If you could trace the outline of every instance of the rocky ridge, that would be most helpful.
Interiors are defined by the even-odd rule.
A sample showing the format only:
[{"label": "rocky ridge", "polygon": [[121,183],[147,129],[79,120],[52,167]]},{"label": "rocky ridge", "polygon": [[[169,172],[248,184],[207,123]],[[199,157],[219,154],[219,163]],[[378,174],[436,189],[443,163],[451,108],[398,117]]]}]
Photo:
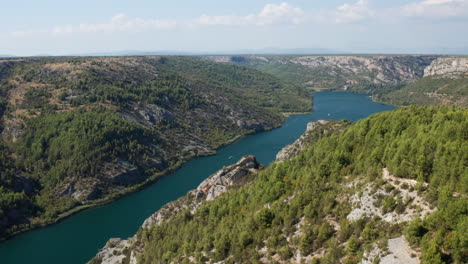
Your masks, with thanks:
[{"label": "rocky ridge", "polygon": [[[343,74],[346,75],[356,75],[366,73],[375,73],[375,77],[370,75],[363,79],[376,84],[385,84],[399,82],[408,82],[418,79],[421,75],[419,62],[413,65],[408,63],[400,57],[388,56],[307,56],[292,59],[290,62],[302,65],[310,68],[327,67],[331,70],[333,75]],[[350,79],[349,84],[354,84]]]},{"label": "rocky ridge", "polygon": [[307,139],[310,131],[311,131],[317,128],[317,126],[323,126],[330,122],[327,120],[319,120],[317,121],[313,121],[308,123],[306,129],[306,130],[296,141],[291,144],[286,146],[279,151],[276,156],[276,161],[278,162],[282,162],[295,156],[307,146],[305,145],[308,145],[312,143]]},{"label": "rocky ridge", "polygon": [[442,57],[444,58],[439,58],[433,61],[429,66],[424,69],[424,77],[433,76],[456,78],[468,77],[468,57]]},{"label": "rocky ridge", "polygon": [[467,94],[468,88],[468,57],[463,57],[442,57],[435,60],[428,66],[424,70],[424,76],[420,79],[405,86],[397,90],[389,91],[384,90],[379,93],[375,94],[374,99],[384,102],[396,105],[407,105],[411,104],[428,105],[434,105],[438,104],[447,105],[457,105],[468,106],[468,98]]},{"label": "rocky ridge", "polygon": [[[152,225],[158,225],[168,220],[175,215],[185,210],[189,210],[192,215],[204,202],[212,200],[226,192],[230,189],[241,186],[247,183],[263,168],[262,164],[258,163],[255,157],[251,155],[248,155],[243,157],[236,163],[223,168],[207,178],[195,189],[188,192],[187,195],[173,202],[168,203],[144,221],[141,228],[148,228]],[[117,238],[111,238],[90,263],[117,264],[124,263],[124,260],[135,264],[138,251],[135,247],[138,241],[137,236],[124,240]]]},{"label": "rocky ridge", "polygon": [[167,204],[144,221],[142,227],[146,228],[153,224],[159,224],[181,211],[188,209],[193,213],[203,202],[212,200],[224,193],[235,186],[239,186],[246,183],[246,177],[250,175],[256,175],[264,166],[257,162],[255,157],[251,155],[248,155],[241,158],[237,163],[223,168],[207,178],[195,189],[191,191],[184,197],[172,203]]},{"label": "rocky ridge", "polygon": [[362,89],[368,89],[376,86],[393,85],[408,83],[421,79],[424,73],[424,68],[437,58],[437,56],[398,55],[315,55],[311,56],[291,55],[267,55],[261,56],[249,55],[247,56],[207,56],[205,59],[221,63],[231,63],[243,65],[261,70],[276,76],[307,87],[321,89],[341,89],[345,90]]},{"label": "rocky ridge", "polygon": [[276,158],[276,162],[283,162],[288,159],[292,158],[298,154],[307,147],[312,144],[321,137],[329,135],[335,133],[344,128],[350,123],[346,122],[326,120],[320,120],[316,121],[312,121],[307,124],[306,130],[296,141],[291,144],[286,146],[277,153]]}]

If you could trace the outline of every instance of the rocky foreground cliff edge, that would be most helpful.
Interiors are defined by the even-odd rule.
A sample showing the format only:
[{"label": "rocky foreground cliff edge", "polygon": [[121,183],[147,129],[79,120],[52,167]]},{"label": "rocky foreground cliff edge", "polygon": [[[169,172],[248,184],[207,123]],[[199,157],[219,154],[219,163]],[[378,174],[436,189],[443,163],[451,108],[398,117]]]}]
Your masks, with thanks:
[{"label": "rocky foreground cliff edge", "polygon": [[[254,156],[250,155],[246,155],[240,159],[237,163],[224,167],[206,179],[195,189],[188,192],[187,195],[175,201],[168,203],[144,221],[142,228],[147,228],[153,225],[158,225],[174,216],[178,213],[188,209],[193,214],[203,202],[212,200],[231,189],[245,184],[255,177],[264,166],[258,162]],[[128,263],[137,264],[136,256],[138,253],[138,247],[136,247],[137,238],[135,236],[126,240],[115,238],[110,239],[106,244],[90,262],[90,264],[99,263],[107,264]]]}]

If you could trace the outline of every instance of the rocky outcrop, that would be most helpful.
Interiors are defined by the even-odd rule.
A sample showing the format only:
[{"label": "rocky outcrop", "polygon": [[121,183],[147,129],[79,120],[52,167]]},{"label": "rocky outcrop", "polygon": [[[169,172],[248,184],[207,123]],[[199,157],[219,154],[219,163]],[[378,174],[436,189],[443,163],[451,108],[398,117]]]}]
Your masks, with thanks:
[{"label": "rocky outcrop", "polygon": [[411,248],[408,242],[403,235],[399,237],[387,240],[388,249],[384,250],[380,248],[374,243],[372,250],[364,253],[363,257],[362,264],[369,264],[376,263],[378,260],[380,264],[419,264],[420,262],[419,257],[420,253]]},{"label": "rocky outcrop", "polygon": [[[376,186],[370,183],[362,187],[362,192],[352,195],[349,201],[353,206],[353,210],[347,216],[347,220],[354,221],[366,217],[371,218],[376,216],[391,224],[407,222],[419,217],[423,218],[437,209],[431,206],[425,199],[420,196],[415,188],[418,183],[414,180],[399,178],[391,175],[385,167],[382,171],[382,177],[386,184],[380,186]],[[401,205],[398,210],[390,210],[381,204],[386,200],[394,202]],[[387,202],[390,204],[393,202]]]},{"label": "rocky outcrop", "polygon": [[329,134],[338,132],[348,126],[351,123],[348,121],[341,121],[321,120],[313,121],[308,123],[305,131],[296,141],[291,144],[286,146],[277,153],[276,158],[276,162],[282,162],[286,160],[294,157],[300,153],[304,149],[311,145],[315,142],[320,138]]},{"label": "rocky outcrop", "polygon": [[176,117],[173,113],[165,109],[153,104],[145,104],[142,103],[138,104],[134,104],[125,111],[121,113],[123,117],[127,120],[141,125],[150,127],[151,126],[160,124],[165,123],[171,123],[175,121]]},{"label": "rocky outcrop", "polygon": [[73,180],[62,186],[60,196],[65,197],[70,197],[75,199],[81,202],[102,198],[102,190],[101,192],[102,186],[101,181],[95,178],[85,178],[77,180]]},{"label": "rocky outcrop", "polygon": [[[193,214],[203,202],[212,200],[234,187],[243,185],[249,181],[249,176],[257,174],[259,170],[264,166],[257,162],[256,158],[250,154],[241,158],[237,163],[223,168],[207,178],[194,190],[189,191],[187,195],[173,202],[167,204],[144,221],[142,228],[147,228],[153,225],[157,225],[169,219],[180,212],[188,209]],[[135,236],[126,240],[115,238],[110,239],[106,244],[89,263],[95,264],[96,263],[114,264],[123,263],[124,260],[136,264],[136,257],[137,251],[131,248],[138,242]]]},{"label": "rocky outcrop", "polygon": [[192,211],[192,213],[200,206],[202,202],[212,200],[224,193],[234,186],[245,183],[246,176],[258,173],[258,170],[262,168],[262,165],[258,163],[255,157],[250,155],[248,155],[243,157],[235,164],[225,167],[207,178],[195,189],[191,191],[184,197],[172,203],[167,204],[151,216],[145,220],[142,227],[146,228],[153,224],[158,224],[168,219],[182,210],[188,209]]},{"label": "rocky outcrop", "polygon": [[[359,75],[368,74],[364,79],[375,84],[387,84],[399,82],[407,82],[419,79],[422,75],[422,70],[433,58],[429,57],[405,56],[303,56],[292,59],[290,62],[311,68],[327,67],[332,75],[349,75],[357,78]],[[356,80],[349,80],[349,83],[356,82]]]},{"label": "rocky outcrop", "polygon": [[468,57],[445,57],[443,58],[439,58],[433,61],[429,66],[424,69],[424,77],[433,76],[440,76],[453,78],[457,78],[468,77]]},{"label": "rocky outcrop", "polygon": [[89,263],[113,264],[117,264],[124,263],[128,260],[129,261],[125,263],[129,263],[136,264],[136,259],[134,255],[129,251],[134,239],[123,240],[118,238],[111,238],[106,244],[98,253],[94,259]]},{"label": "rocky outcrop", "polygon": [[[352,90],[352,88],[360,88],[373,85],[380,86],[414,82],[422,77],[424,73],[424,68],[428,66],[438,56],[399,55],[401,56],[374,56],[370,55],[352,56],[339,55],[329,56],[302,56],[298,55],[288,56],[258,56],[250,55],[248,56],[243,56],[241,60],[237,59],[238,56],[207,56],[206,59],[220,63],[236,63],[265,71],[280,78],[286,79],[295,83],[310,87],[319,88]],[[302,73],[300,79],[297,75],[298,68]]]},{"label": "rocky outcrop", "polygon": [[330,122],[326,120],[319,120],[317,121],[313,121],[308,123],[306,129],[306,130],[295,142],[291,144],[286,146],[277,153],[276,157],[276,161],[278,162],[282,162],[295,156],[301,151],[308,145],[309,145],[313,142],[308,141],[308,136],[309,132],[315,129],[319,126],[322,126]]}]

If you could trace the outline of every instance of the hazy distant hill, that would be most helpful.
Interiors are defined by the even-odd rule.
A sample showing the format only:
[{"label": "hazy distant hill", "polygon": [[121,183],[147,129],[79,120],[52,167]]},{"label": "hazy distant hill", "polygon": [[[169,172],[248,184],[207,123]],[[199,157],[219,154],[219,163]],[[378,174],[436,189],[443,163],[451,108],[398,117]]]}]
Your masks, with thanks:
[{"label": "hazy distant hill", "polygon": [[424,75],[421,79],[402,87],[403,88],[393,91],[385,91],[375,94],[376,99],[397,105],[402,105],[417,104],[424,105],[451,104],[468,106],[468,57],[443,57],[435,60],[424,70]]},{"label": "hazy distant hill", "polygon": [[462,56],[408,55],[212,55],[203,58],[220,63],[237,64],[257,69],[302,86],[314,90],[339,90],[370,94],[376,100],[396,105],[418,104],[422,105],[443,104],[468,105],[468,57]]}]

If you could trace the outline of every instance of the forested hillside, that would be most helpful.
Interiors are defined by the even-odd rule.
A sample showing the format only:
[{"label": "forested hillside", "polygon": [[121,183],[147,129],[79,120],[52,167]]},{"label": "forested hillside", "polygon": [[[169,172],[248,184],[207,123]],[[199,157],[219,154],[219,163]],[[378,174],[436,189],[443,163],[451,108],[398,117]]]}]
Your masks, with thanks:
[{"label": "forested hillside", "polygon": [[220,65],[192,57],[138,57],[96,58],[20,58],[0,60],[0,113],[1,117],[0,164],[0,239],[20,231],[52,222],[74,211],[106,201],[133,190],[172,170],[191,157],[212,154],[216,148],[245,134],[269,129],[279,126],[284,119],[283,112],[303,112],[312,110],[310,94],[304,89],[253,69],[232,65]]},{"label": "forested hillside", "polygon": [[[468,227],[468,112],[466,108],[441,106],[431,107],[412,106],[373,115],[335,133],[325,133],[318,137],[308,137],[315,140],[296,156],[282,162],[273,164],[260,172],[251,183],[222,195],[213,201],[206,202],[195,210],[183,210],[168,220],[140,230],[131,241],[131,245],[123,251],[126,261],[138,259],[138,263],[203,263],[209,261],[227,263],[288,263],[293,260],[304,263],[377,263],[384,258],[396,259],[406,252],[407,263],[416,263],[417,257],[424,263],[464,263],[468,258],[468,242],[466,234]],[[409,248],[406,241],[416,250]],[[101,262],[98,257],[93,263]]]}]

